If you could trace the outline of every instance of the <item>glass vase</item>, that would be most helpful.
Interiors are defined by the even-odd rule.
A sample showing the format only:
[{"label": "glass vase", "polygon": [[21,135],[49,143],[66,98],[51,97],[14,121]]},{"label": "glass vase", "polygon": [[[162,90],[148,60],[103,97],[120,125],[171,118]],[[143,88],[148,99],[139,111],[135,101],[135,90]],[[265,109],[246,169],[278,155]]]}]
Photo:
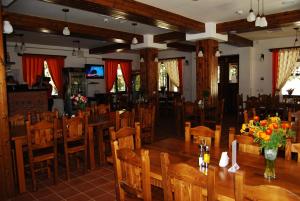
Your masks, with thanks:
[{"label": "glass vase", "polygon": [[274,149],[266,149],[264,150],[265,162],[265,168],[264,177],[267,179],[274,179],[276,178],[275,169],[275,163],[277,155],[277,148],[272,148]]}]

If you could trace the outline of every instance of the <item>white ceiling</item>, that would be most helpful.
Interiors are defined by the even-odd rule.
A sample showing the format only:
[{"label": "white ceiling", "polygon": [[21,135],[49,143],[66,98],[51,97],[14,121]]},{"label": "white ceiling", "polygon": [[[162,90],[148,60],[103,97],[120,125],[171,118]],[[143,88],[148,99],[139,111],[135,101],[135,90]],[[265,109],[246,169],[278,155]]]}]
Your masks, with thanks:
[{"label": "white ceiling", "polygon": [[[250,7],[250,0],[172,0],[137,0],[137,1],[157,7],[190,18],[203,22],[221,22],[242,19],[246,18]],[[71,10],[67,15],[68,21],[71,22],[121,31],[141,34],[159,34],[169,32],[171,31],[139,23],[135,30],[134,29],[131,21],[116,19],[95,13],[69,8]],[[62,11],[63,6],[43,2],[36,0],[16,0],[10,7],[5,9],[8,11],[58,20],[64,21],[64,14]],[[58,45],[72,47],[72,41],[79,39],[70,37],[58,36],[28,32],[25,32],[24,41],[26,42],[50,45]],[[265,6],[265,14],[269,14],[293,10],[300,9],[300,0],[264,0]],[[278,37],[283,37],[294,36],[295,32],[292,26],[275,32],[260,31],[256,32],[239,34],[242,36],[252,40],[259,40]],[[82,48],[83,47],[90,48],[102,46],[108,44],[102,41],[94,40],[89,40],[80,38]],[[257,12],[257,0],[253,0],[253,7],[255,12]],[[8,40],[14,41],[18,40],[18,37],[13,37]],[[236,14],[238,10],[242,11],[242,14]]]}]

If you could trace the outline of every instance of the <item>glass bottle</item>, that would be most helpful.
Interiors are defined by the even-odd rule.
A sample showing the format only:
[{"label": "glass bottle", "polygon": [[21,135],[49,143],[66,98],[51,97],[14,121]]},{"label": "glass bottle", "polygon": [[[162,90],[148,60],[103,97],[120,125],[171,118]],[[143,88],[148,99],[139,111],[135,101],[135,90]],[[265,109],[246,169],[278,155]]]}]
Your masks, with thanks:
[{"label": "glass bottle", "polygon": [[199,146],[200,150],[199,157],[198,163],[199,161],[199,167],[201,168],[203,166],[204,160],[204,149],[202,144],[200,144]]},{"label": "glass bottle", "polygon": [[210,149],[209,151],[209,146],[207,146],[205,147],[204,158],[204,164],[207,169],[209,162],[210,164],[210,151],[209,153]]}]

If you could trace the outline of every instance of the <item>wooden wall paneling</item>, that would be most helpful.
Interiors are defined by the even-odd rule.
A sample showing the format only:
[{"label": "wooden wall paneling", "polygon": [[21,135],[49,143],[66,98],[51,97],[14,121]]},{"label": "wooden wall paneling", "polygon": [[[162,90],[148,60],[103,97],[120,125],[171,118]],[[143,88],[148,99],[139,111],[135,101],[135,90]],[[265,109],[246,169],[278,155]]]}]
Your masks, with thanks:
[{"label": "wooden wall paneling", "polygon": [[116,43],[118,44],[115,44],[99,47],[94,48],[90,49],[89,50],[89,54],[104,54],[108,53],[119,52],[127,50],[130,50],[130,44],[120,43]]},{"label": "wooden wall paneling", "polygon": [[218,60],[216,56],[215,57],[215,53],[218,48],[218,42],[214,40],[210,39],[199,41],[198,41],[196,45],[196,55],[198,54],[199,49],[202,49],[204,56],[200,58],[196,56],[196,90],[197,98],[198,99],[202,98],[203,89],[204,90],[209,90],[212,98],[212,104],[217,103],[218,89],[217,76],[217,72]]},{"label": "wooden wall paneling", "polygon": [[157,43],[168,43],[181,41],[185,41],[186,39],[186,34],[182,32],[169,32],[167,33],[159,34],[154,36],[154,42]]},{"label": "wooden wall paneling", "polygon": [[[4,54],[3,41],[3,34],[1,34],[0,39],[0,96],[0,119],[1,117],[0,126],[0,177],[1,175],[0,182],[0,199],[5,200],[13,195],[14,192],[13,173],[12,165],[11,150],[9,132],[8,111],[7,102],[6,75]],[[3,22],[2,15],[2,8],[0,8],[0,21]],[[3,33],[3,26],[0,26],[0,33]]]},{"label": "wooden wall paneling", "polygon": [[157,92],[158,72],[158,62],[155,62],[154,60],[158,55],[158,50],[153,48],[145,48],[147,49],[140,50],[140,56],[143,57],[144,61],[145,62],[141,62],[141,68],[140,66],[141,72],[141,80],[142,86],[141,84],[142,89],[148,96],[152,96],[154,91]]}]

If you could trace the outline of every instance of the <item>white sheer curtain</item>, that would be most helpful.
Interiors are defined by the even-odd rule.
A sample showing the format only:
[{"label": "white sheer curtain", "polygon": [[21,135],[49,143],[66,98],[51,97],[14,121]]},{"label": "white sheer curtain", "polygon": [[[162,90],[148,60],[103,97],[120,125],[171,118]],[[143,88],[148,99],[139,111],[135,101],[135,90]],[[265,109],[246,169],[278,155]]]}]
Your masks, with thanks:
[{"label": "white sheer curtain", "polygon": [[280,90],[281,90],[284,85],[287,81],[292,72],[295,70],[297,61],[300,55],[300,48],[294,48],[290,49],[285,49],[279,50],[278,57],[278,71],[277,84],[276,88]]},{"label": "white sheer curtain", "polygon": [[163,61],[164,64],[166,68],[166,70],[169,76],[169,78],[173,84],[177,87],[179,87],[180,82],[179,79],[178,62],[178,60],[176,59],[171,59]]}]

